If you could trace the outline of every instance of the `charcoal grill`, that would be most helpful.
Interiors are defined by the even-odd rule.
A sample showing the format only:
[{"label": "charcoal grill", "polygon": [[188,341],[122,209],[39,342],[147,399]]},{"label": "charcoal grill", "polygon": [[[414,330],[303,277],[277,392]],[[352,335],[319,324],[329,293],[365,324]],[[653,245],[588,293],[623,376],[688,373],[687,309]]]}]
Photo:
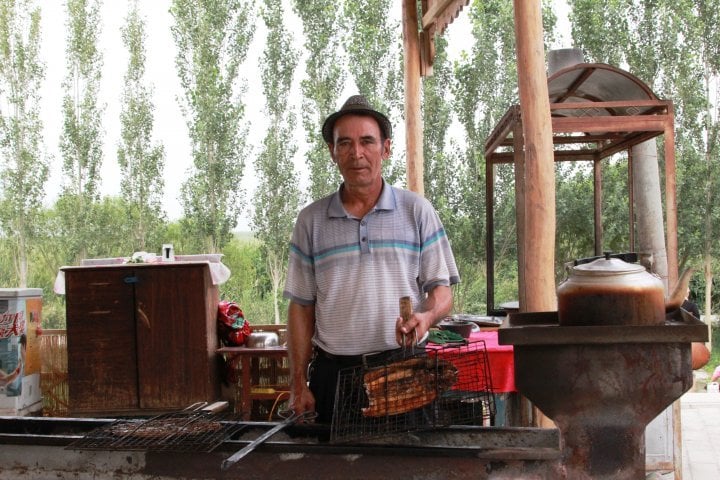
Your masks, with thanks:
[{"label": "charcoal grill", "polygon": [[494,419],[495,411],[492,383],[485,341],[477,341],[456,345],[429,347],[418,353],[405,353],[402,358],[391,359],[379,365],[364,365],[342,369],[339,374],[330,438],[330,442],[347,442],[454,425],[464,425],[489,426]]},{"label": "charcoal grill", "polygon": [[209,406],[205,403],[192,405],[181,411],[162,414],[148,419],[119,419],[95,429],[67,446],[66,449],[85,450],[163,451],[178,452],[210,452],[244,427],[233,413],[216,412],[216,403]]},{"label": "charcoal grill", "polygon": [[360,443],[328,443],[329,425],[309,424],[293,425],[269,439],[235,468],[223,471],[220,466],[224,459],[277,425],[277,422],[242,422],[244,429],[211,452],[132,451],[112,450],[102,451],[68,450],[66,446],[97,427],[111,423],[115,419],[30,417],[0,417],[0,459],[2,463],[2,477],[20,480],[34,480],[40,478],[132,478],[136,480],[176,479],[219,480],[314,480],[331,476],[348,480],[381,480],[407,477],[409,471],[415,480],[450,478],[460,480],[526,478],[559,478],[556,472],[560,453],[558,431],[554,429],[459,426],[421,431],[385,439],[373,439]]}]

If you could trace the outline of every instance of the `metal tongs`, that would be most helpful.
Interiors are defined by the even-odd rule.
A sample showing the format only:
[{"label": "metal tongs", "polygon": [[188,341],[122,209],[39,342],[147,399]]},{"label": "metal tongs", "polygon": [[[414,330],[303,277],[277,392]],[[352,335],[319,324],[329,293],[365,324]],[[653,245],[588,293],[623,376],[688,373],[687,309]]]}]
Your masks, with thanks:
[{"label": "metal tongs", "polygon": [[310,420],[317,417],[317,413],[313,411],[307,411],[297,415],[294,411],[279,412],[279,415],[285,417],[284,420],[274,427],[261,435],[250,443],[223,461],[221,465],[221,470],[226,470],[232,466],[265,441],[284,428],[301,420]]}]

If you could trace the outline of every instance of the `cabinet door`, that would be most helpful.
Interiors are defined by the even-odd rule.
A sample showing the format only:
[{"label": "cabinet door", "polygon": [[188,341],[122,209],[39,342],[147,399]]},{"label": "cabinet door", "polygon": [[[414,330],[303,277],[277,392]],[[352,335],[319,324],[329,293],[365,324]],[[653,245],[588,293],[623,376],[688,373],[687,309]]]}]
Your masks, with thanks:
[{"label": "cabinet door", "polygon": [[95,268],[84,270],[65,270],[67,329],[68,374],[70,409],[73,413],[132,410],[138,407],[136,333],[132,283],[126,283],[125,279],[132,276],[132,270],[124,268]]},{"label": "cabinet door", "polygon": [[215,401],[219,385],[215,366],[217,361],[215,328],[217,301],[217,288],[210,282],[208,266],[204,264],[188,265],[166,265],[137,268],[136,302],[139,390],[140,408],[147,409],[182,408],[199,401]]}]

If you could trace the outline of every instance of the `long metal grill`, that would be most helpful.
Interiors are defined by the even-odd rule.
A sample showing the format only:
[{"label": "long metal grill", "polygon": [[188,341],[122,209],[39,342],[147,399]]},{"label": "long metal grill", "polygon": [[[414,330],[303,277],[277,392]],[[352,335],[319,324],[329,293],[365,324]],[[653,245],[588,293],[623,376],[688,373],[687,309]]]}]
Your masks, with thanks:
[{"label": "long metal grill", "polygon": [[183,452],[210,452],[224,441],[232,436],[244,427],[232,413],[223,414],[203,412],[188,413],[184,411],[159,415],[148,420],[118,420],[94,430],[69,445],[65,449],[94,450],[162,451]]},{"label": "long metal grill", "polygon": [[491,425],[494,420],[495,410],[491,376],[485,342],[478,341],[456,346],[429,346],[424,350],[400,360],[391,361],[375,367],[365,366],[347,368],[340,371],[336,391],[336,403],[331,428],[331,442],[342,442],[452,425]]}]

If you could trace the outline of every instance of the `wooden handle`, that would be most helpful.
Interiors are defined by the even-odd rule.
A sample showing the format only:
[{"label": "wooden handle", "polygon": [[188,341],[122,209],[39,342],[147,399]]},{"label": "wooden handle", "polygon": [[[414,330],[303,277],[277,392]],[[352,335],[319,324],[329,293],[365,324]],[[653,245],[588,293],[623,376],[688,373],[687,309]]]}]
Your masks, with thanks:
[{"label": "wooden handle", "polygon": [[410,297],[406,296],[401,298],[399,303],[400,307],[400,315],[404,321],[402,322],[407,322],[410,318],[412,314],[412,305]]},{"label": "wooden handle", "polygon": [[202,411],[210,413],[215,413],[223,411],[228,407],[229,403],[226,401],[217,401],[203,408],[202,407]]}]

